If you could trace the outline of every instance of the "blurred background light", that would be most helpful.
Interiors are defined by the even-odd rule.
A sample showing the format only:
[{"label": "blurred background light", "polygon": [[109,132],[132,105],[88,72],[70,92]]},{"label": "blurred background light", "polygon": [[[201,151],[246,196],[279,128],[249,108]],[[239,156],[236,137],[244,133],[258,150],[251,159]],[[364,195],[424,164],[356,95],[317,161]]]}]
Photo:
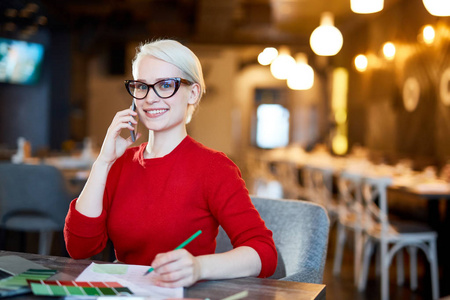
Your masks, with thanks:
[{"label": "blurred background light", "polygon": [[292,70],[295,67],[296,63],[295,59],[290,55],[290,50],[286,47],[281,47],[279,53],[279,54],[273,61],[270,67],[270,71],[274,77],[281,80],[286,79],[288,78],[289,74]]},{"label": "blurred background light", "polygon": [[433,43],[435,38],[435,31],[432,25],[427,25],[423,27],[422,34],[422,41],[429,45]]},{"label": "blurred background light", "polygon": [[298,53],[296,56],[296,64],[293,69],[290,73],[287,79],[287,84],[290,89],[295,90],[308,90],[313,86],[314,82],[314,71],[311,66],[308,65],[307,61],[307,57],[305,53]]},{"label": "blurred background light", "polygon": [[355,68],[360,72],[365,72],[368,66],[368,60],[366,56],[362,54],[360,54],[355,57],[354,62]]},{"label": "blurred background light", "polygon": [[277,57],[278,53],[278,51],[276,48],[272,47],[267,47],[259,54],[257,59],[259,64],[263,65],[264,66],[271,64],[273,60]]},{"label": "blurred background light", "polygon": [[437,16],[445,17],[446,16],[450,16],[450,1],[448,0],[423,0],[423,3],[428,12],[432,15]]},{"label": "blurred background light", "polygon": [[383,46],[382,50],[384,55],[386,59],[391,60],[395,57],[396,50],[395,45],[391,42],[386,42]]},{"label": "blurred background light", "polygon": [[384,6],[384,0],[352,0],[350,1],[351,5],[351,10],[356,13],[363,14],[367,14],[374,13],[378,12],[382,10]]},{"label": "blurred background light", "polygon": [[341,49],[343,45],[343,37],[339,29],[334,26],[334,17],[332,13],[328,12],[324,12],[321,16],[320,26],[315,29],[312,33],[310,37],[310,45],[312,49],[317,55],[322,56],[333,56],[337,54]]}]

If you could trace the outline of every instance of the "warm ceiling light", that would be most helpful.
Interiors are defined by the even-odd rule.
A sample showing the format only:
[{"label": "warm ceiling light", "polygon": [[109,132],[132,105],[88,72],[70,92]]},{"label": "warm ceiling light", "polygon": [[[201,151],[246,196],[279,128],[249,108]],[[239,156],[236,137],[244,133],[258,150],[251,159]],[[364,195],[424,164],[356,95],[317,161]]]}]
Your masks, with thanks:
[{"label": "warm ceiling light", "polygon": [[450,16],[450,1],[448,0],[423,0],[423,3],[428,12],[432,15],[437,16]]},{"label": "warm ceiling light", "polygon": [[329,12],[322,13],[320,26],[315,29],[312,33],[310,37],[310,44],[312,49],[317,55],[324,56],[332,56],[337,54],[341,50],[343,43],[343,37],[340,31],[334,25],[333,14]]},{"label": "warm ceiling light", "polygon": [[291,55],[290,57],[290,52],[288,48],[284,47],[282,47],[281,49],[280,47],[279,55],[275,58],[270,67],[270,70],[273,76],[277,79],[287,79],[292,69],[295,65],[296,64],[295,60]]},{"label": "warm ceiling light", "polygon": [[272,47],[267,47],[259,54],[257,59],[260,64],[264,66],[268,65],[276,58],[278,54],[278,50],[276,48]]},{"label": "warm ceiling light", "polygon": [[422,38],[425,43],[429,45],[433,43],[435,38],[435,31],[432,25],[427,25],[423,27],[422,34]]},{"label": "warm ceiling light", "polygon": [[395,45],[391,42],[386,42],[383,46],[383,53],[386,59],[391,60],[394,58],[396,51]]},{"label": "warm ceiling light", "polygon": [[307,58],[306,54],[302,53],[298,53],[296,56],[296,64],[293,68],[289,75],[287,79],[287,84],[290,89],[295,90],[308,90],[313,86],[314,82],[314,72],[311,66],[309,66],[307,62]]},{"label": "warm ceiling light", "polygon": [[382,10],[384,6],[384,0],[352,0],[350,1],[351,5],[351,10],[356,13],[363,14],[367,14],[374,13],[378,12]]},{"label": "warm ceiling light", "polygon": [[357,55],[354,60],[355,67],[359,72],[363,72],[366,71],[368,64],[368,60],[366,56],[362,54],[358,55]]}]

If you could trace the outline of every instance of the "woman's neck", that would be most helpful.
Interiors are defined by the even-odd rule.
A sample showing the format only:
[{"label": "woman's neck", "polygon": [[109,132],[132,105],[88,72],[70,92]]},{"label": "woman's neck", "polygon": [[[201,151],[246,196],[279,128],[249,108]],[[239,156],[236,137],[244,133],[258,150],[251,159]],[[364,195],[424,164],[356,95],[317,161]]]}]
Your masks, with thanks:
[{"label": "woman's neck", "polygon": [[175,134],[177,135],[171,134],[169,135],[164,133],[158,132],[153,132],[153,144],[150,140],[146,147],[144,154],[145,159],[162,157],[172,152],[183,140],[187,136],[187,132],[186,131]]}]

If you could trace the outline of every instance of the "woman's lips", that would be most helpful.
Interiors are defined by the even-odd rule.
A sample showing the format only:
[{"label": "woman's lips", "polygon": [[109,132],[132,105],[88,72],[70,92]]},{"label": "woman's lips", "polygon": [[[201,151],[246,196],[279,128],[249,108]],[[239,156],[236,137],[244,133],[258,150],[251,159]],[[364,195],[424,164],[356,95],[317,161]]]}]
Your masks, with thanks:
[{"label": "woman's lips", "polygon": [[149,110],[144,110],[144,112],[145,112],[147,116],[152,117],[157,117],[162,115],[168,111],[170,109],[153,109]]}]

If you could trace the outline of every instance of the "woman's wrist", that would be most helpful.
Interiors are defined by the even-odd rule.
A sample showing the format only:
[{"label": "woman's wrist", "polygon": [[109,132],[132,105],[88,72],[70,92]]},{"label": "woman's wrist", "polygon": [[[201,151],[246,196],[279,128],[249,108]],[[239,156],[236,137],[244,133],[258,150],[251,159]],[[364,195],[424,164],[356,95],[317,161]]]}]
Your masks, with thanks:
[{"label": "woman's wrist", "polygon": [[92,168],[92,170],[97,170],[101,171],[102,170],[108,172],[112,166],[114,162],[110,162],[103,160],[99,157],[94,161]]},{"label": "woman's wrist", "polygon": [[199,256],[195,257],[196,263],[197,274],[197,278],[196,281],[205,280],[209,278],[207,267],[208,266],[207,259],[208,261],[207,256],[209,255],[201,255],[203,256]]},{"label": "woman's wrist", "polygon": [[259,255],[253,248],[246,246],[241,246],[227,252],[199,256],[195,257],[199,265],[199,280],[206,280],[225,279],[241,277],[258,276],[261,270],[261,261]]}]

